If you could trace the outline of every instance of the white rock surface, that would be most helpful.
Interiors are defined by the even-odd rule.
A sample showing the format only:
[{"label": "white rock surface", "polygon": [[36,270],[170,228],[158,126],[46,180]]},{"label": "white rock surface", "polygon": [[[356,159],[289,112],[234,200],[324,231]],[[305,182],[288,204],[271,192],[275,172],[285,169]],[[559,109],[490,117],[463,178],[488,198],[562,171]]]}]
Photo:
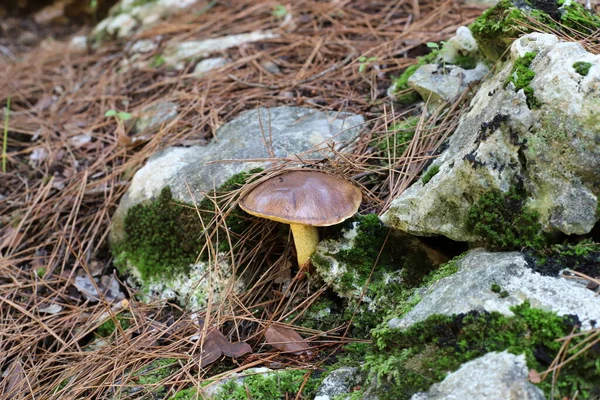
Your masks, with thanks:
[{"label": "white rock surface", "polygon": [[[582,329],[591,329],[590,320],[600,320],[600,297],[576,280],[542,275],[529,268],[523,255],[518,252],[496,253],[474,250],[457,263],[459,270],[454,274],[438,281],[428,288],[422,295],[422,300],[410,311],[402,317],[393,319],[387,324],[391,328],[404,329],[435,314],[449,315],[468,312],[472,310],[504,313],[506,315],[513,315],[510,307],[529,301],[532,307],[554,312],[558,315],[577,315],[582,323]],[[502,298],[490,289],[495,283],[508,292],[508,297]]]},{"label": "white rock surface", "polygon": [[528,370],[524,355],[514,355],[505,351],[500,353],[492,352],[464,364],[456,371],[449,374],[442,382],[435,384],[425,393],[418,393],[412,396],[410,400],[546,400],[543,392],[528,381]]},{"label": "white rock surface", "polygon": [[[393,201],[390,208],[382,217],[382,221],[392,227],[417,235],[444,235],[456,241],[474,241],[478,239],[467,226],[466,219],[469,208],[483,194],[491,190],[507,191],[518,182],[522,182],[528,194],[526,206],[540,215],[540,221],[545,231],[569,234],[587,234],[600,217],[598,205],[600,169],[600,55],[592,55],[576,42],[560,42],[552,35],[535,33],[523,36],[514,42],[511,48],[511,61],[501,68],[493,78],[485,80],[471,102],[470,110],[462,117],[456,130],[449,140],[449,146],[433,164],[439,166],[439,172],[425,185],[420,179]],[[513,83],[505,84],[512,73],[512,64],[516,58],[530,51],[539,51],[530,67],[536,74],[530,84],[541,107],[529,109],[523,89],[516,92]],[[592,66],[585,77],[575,72],[573,64],[579,61],[591,62]]]},{"label": "white rock surface", "polygon": [[348,367],[344,367],[332,371],[322,382],[315,396],[314,400],[334,400],[338,396],[351,393],[353,387],[360,383],[360,378],[358,368]]},{"label": "white rock surface", "polygon": [[176,103],[167,101],[159,101],[144,108],[137,117],[138,117],[134,125],[133,130],[134,133],[139,133],[143,132],[148,133],[152,133],[158,130],[162,126],[175,118],[178,114],[178,106]]},{"label": "white rock surface", "polygon": [[207,57],[214,53],[223,51],[233,47],[237,47],[249,43],[261,41],[278,37],[279,35],[270,31],[256,31],[252,32],[215,38],[182,42],[172,42],[167,45],[164,51],[164,55],[166,63],[178,69],[184,69],[185,62]]},{"label": "white rock surface", "polygon": [[217,69],[227,64],[228,60],[224,57],[216,57],[212,58],[205,59],[199,62],[194,69],[193,73],[196,77],[200,78],[204,76],[208,72],[212,70]]},{"label": "white rock surface", "polygon": [[459,98],[462,93],[472,84],[479,81],[484,78],[489,71],[488,67],[484,63],[480,63],[473,69],[464,69],[455,65],[433,64],[427,64],[418,68],[408,81],[408,85],[417,91],[425,101],[434,106],[438,105],[442,102],[452,102]]}]

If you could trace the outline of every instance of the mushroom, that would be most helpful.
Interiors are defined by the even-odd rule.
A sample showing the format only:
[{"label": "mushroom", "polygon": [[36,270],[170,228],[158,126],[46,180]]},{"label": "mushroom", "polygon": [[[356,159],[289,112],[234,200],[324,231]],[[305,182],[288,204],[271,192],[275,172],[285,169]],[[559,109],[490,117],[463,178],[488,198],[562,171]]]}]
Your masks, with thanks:
[{"label": "mushroom", "polygon": [[241,199],[239,205],[243,210],[252,215],[284,223],[290,224],[296,248],[297,256],[300,267],[305,267],[311,255],[316,249],[319,239],[317,227],[334,225],[342,222],[355,214],[362,200],[361,191],[354,185],[342,179],[317,171],[297,170],[275,176],[261,183],[244,195]]}]

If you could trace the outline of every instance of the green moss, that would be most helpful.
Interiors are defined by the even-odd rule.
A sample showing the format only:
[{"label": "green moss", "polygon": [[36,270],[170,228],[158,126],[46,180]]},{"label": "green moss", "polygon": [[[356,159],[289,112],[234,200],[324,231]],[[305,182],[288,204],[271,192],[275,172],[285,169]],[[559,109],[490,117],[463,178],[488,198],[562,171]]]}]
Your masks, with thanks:
[{"label": "green moss", "polygon": [[35,273],[38,278],[43,278],[46,272],[46,267],[40,267],[36,269],[35,268]]},{"label": "green moss", "polygon": [[517,189],[513,188],[507,194],[496,190],[483,194],[469,209],[467,220],[467,225],[473,233],[482,238],[482,245],[491,250],[514,250],[526,247],[535,248],[543,248],[546,244],[546,239],[542,232],[538,214],[524,209],[524,197]]},{"label": "green moss", "polygon": [[524,34],[530,33],[534,30],[550,33],[557,32],[564,32],[571,35],[588,36],[600,28],[600,17],[596,14],[587,10],[579,3],[573,2],[568,6],[558,7],[563,5],[564,1],[556,1],[532,0],[523,2],[519,1],[503,0],[485,12],[472,23],[469,27],[481,50],[487,58],[493,61],[500,59],[514,40]]},{"label": "green moss", "polygon": [[550,247],[538,250],[528,250],[526,253],[529,258],[529,265],[537,272],[543,275],[558,276],[565,268],[582,273],[588,276],[600,276],[600,244],[588,239],[575,243],[554,245]]},{"label": "green moss", "polygon": [[[243,385],[239,385],[235,379],[230,380],[221,386],[211,399],[214,400],[273,400],[293,398],[297,395],[308,372],[304,370],[283,370],[270,373],[262,373],[246,376],[243,381]],[[318,383],[313,380],[309,379],[303,389],[299,399],[308,399],[313,398]]]},{"label": "green moss", "polygon": [[457,272],[459,268],[457,263],[466,256],[467,252],[464,253],[455,257],[446,263],[440,266],[424,277],[422,281],[422,285],[426,287],[431,285],[443,278],[450,276]]},{"label": "green moss", "polygon": [[572,67],[574,68],[576,72],[582,76],[587,76],[592,65],[591,63],[587,62],[583,62],[579,61],[581,62],[575,62]]},{"label": "green moss", "polygon": [[144,367],[139,369],[133,373],[133,376],[137,385],[144,387],[145,391],[151,392],[155,397],[162,396],[163,399],[166,388],[160,384],[160,383],[168,378],[175,373],[179,366],[178,360],[173,358],[160,358],[162,359],[157,359]]},{"label": "green moss", "polygon": [[509,294],[508,293],[505,289],[504,291],[501,286],[495,283],[494,282],[491,286],[491,291],[497,294],[500,298],[504,298],[508,297]]},{"label": "green moss", "polygon": [[[570,334],[575,321],[568,317],[559,317],[552,313],[532,308],[527,303],[512,308],[515,317],[508,317],[499,313],[475,312],[450,316],[435,315],[403,331],[390,329],[386,326],[373,331],[373,349],[363,357],[367,360],[362,369],[369,375],[369,383],[377,386],[379,399],[409,399],[414,393],[427,390],[431,385],[444,379],[448,372],[455,371],[464,363],[493,351],[508,351],[514,354],[524,354],[529,368],[544,371],[562,346],[556,339]],[[566,365],[558,376],[554,394],[556,399],[573,394],[577,389],[584,399],[600,385],[600,362],[590,350],[574,362]],[[549,396],[551,390],[551,378],[539,385]],[[580,336],[575,342],[583,340]]]},{"label": "green moss", "polygon": [[[233,176],[214,193],[206,197],[198,206],[198,211],[192,206],[175,201],[169,188],[164,188],[157,199],[149,203],[137,204],[129,209],[124,219],[123,240],[117,243],[111,243],[111,249],[115,255],[115,264],[122,273],[126,273],[129,263],[134,264],[144,282],[157,277],[171,277],[188,271],[190,266],[199,257],[204,260],[207,254],[200,254],[206,240],[202,228],[203,224],[200,220],[201,217],[205,226],[209,224],[215,213],[215,205],[211,198],[223,199],[217,194],[228,192],[242,186],[250,176],[259,170],[254,170],[247,173],[241,173]],[[232,236],[241,233],[249,226],[250,220],[246,214],[236,208],[231,212],[226,220],[227,227]],[[228,244],[224,240],[218,244],[220,252],[228,250]]]},{"label": "green moss", "polygon": [[404,105],[408,105],[416,103],[420,100],[420,95],[411,88],[409,87],[408,82],[409,79],[416,71],[421,65],[419,64],[414,64],[405,69],[405,70],[399,77],[395,79],[393,87],[393,93],[396,93],[409,90],[410,91],[395,98],[400,103]]},{"label": "green moss", "polygon": [[[111,318],[98,327],[96,332],[99,336],[104,337],[109,337],[113,332],[117,330],[117,328],[114,320]],[[122,315],[116,315],[116,319],[120,327],[124,330],[128,329],[131,325],[130,318]]]},{"label": "green moss", "polygon": [[380,156],[384,165],[387,165],[387,160],[391,159],[395,159],[403,154],[406,150],[415,133],[417,124],[421,118],[418,116],[412,116],[394,124],[389,128],[392,133],[390,136],[389,131],[382,135],[376,137],[371,141],[370,145],[375,147],[382,152]]},{"label": "green moss", "polygon": [[516,91],[523,89],[526,96],[528,107],[531,109],[538,107],[540,104],[534,95],[534,89],[529,85],[535,76],[535,72],[529,68],[533,60],[536,56],[538,52],[529,52],[516,60],[515,61],[509,77],[504,85],[505,89],[509,83],[513,83]]},{"label": "green moss", "polygon": [[593,34],[600,29],[600,16],[596,13],[585,9],[583,5],[573,1],[570,5],[566,6],[566,5],[561,8],[562,13],[560,21],[567,29],[565,30],[575,32],[582,36],[588,36]]},{"label": "green moss", "polygon": [[119,255],[115,262],[119,269],[126,268],[127,261],[136,266],[140,273],[143,281],[159,276],[166,276],[170,277],[187,270],[188,266],[195,261],[202,244],[201,225],[195,210],[174,201],[169,187],[163,189],[157,199],[149,204],[137,204],[129,209],[124,220],[124,240],[116,245],[112,252]]},{"label": "green moss", "polygon": [[422,180],[423,184],[427,184],[439,171],[439,165],[435,164],[437,165],[432,165],[426,172],[423,176],[421,180]]},{"label": "green moss", "polygon": [[[347,321],[352,318],[352,334],[356,336],[364,336],[389,315],[407,312],[419,301],[419,297],[414,295],[414,289],[422,284],[424,278],[435,268],[419,240],[408,235],[392,232],[382,225],[377,215],[367,215],[356,218],[345,225],[346,229],[356,224],[352,248],[338,250],[337,245],[333,246],[338,253],[327,254],[325,250],[322,256],[318,251],[312,259],[317,271],[332,285],[332,289],[346,302],[341,311],[342,319]],[[339,236],[348,232],[342,231]],[[331,270],[336,271],[329,276]]]},{"label": "green moss", "polygon": [[466,70],[468,70],[476,68],[478,61],[478,59],[472,55],[468,55],[458,54],[455,57],[454,64]]},{"label": "green moss", "polygon": [[149,66],[152,68],[158,68],[166,63],[166,60],[164,56],[160,54],[156,55],[150,60]]}]

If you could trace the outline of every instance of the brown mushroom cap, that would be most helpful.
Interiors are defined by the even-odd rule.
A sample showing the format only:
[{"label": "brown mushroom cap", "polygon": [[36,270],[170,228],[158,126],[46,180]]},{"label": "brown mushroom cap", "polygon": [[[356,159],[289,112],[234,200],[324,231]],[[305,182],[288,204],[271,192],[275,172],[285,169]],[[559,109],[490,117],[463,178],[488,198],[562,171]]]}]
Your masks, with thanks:
[{"label": "brown mushroom cap", "polygon": [[278,175],[260,184],[244,196],[240,201],[240,207],[249,214],[283,223],[316,226],[328,226],[338,224],[356,213],[362,199],[361,191],[357,187],[342,179],[317,171],[293,171],[285,174]]}]

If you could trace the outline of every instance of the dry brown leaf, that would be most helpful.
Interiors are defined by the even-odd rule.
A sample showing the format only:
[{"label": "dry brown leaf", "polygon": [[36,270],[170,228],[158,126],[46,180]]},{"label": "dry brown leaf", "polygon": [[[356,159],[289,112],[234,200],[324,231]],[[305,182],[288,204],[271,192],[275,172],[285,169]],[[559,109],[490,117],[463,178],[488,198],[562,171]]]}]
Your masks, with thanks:
[{"label": "dry brown leaf", "polygon": [[8,368],[8,373],[4,381],[6,382],[2,392],[3,393],[2,398],[7,400],[13,398],[20,393],[23,385],[25,381],[25,373],[21,364],[20,360],[14,360]]},{"label": "dry brown leaf", "polygon": [[287,352],[297,355],[306,355],[312,353],[311,349],[307,342],[294,330],[286,327],[275,325],[271,325],[266,329],[265,334],[266,342],[280,351]]},{"label": "dry brown leaf", "polygon": [[233,358],[240,357],[246,354],[252,353],[252,349],[247,343],[243,342],[229,342],[225,336],[217,329],[212,329],[207,335],[207,339],[209,338],[213,340],[218,346],[222,352],[225,356]]}]

